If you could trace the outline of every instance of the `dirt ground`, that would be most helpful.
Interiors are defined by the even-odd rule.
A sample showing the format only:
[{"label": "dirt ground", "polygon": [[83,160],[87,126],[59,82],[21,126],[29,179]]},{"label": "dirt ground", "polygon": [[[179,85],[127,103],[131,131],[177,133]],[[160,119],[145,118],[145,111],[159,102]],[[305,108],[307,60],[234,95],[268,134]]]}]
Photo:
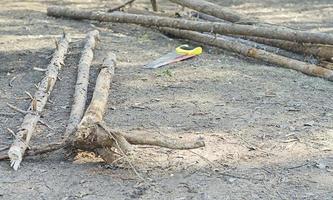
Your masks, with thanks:
[{"label": "dirt ground", "polygon": [[[66,160],[62,151],[25,159],[19,171],[12,171],[8,161],[0,162],[0,199],[173,199],[181,200],[196,199],[333,199],[333,88],[332,82],[247,59],[219,49],[204,46],[204,53],[197,58],[154,70],[142,69],[143,65],[187,41],[169,38],[154,30],[133,25],[103,23],[52,18],[46,16],[46,8],[50,5],[65,5],[102,10],[118,1],[78,0],[55,1],[33,0],[25,1],[0,0],[0,112],[0,149],[9,145],[13,139],[7,129],[17,130],[24,116],[8,108],[7,102],[26,110],[30,101],[25,91],[33,94],[35,90],[34,84],[40,81],[44,72],[34,71],[33,67],[46,68],[55,46],[55,40],[65,30],[73,36],[73,42],[58,81],[43,115],[43,119],[52,129],[38,124],[36,135],[32,138],[32,146],[44,143],[59,141],[65,129],[70,110],[77,66],[82,45],[81,40],[86,32],[95,28],[101,31],[101,41],[98,45],[91,73],[90,97],[102,57],[109,51],[116,53],[118,61],[105,120],[118,129],[126,131],[137,130],[159,132],[170,135],[177,134],[185,137],[202,136],[206,142],[206,147],[190,151],[180,151],[148,147],[138,147],[136,156],[131,157],[134,166],[145,181],[140,180],[126,162],[108,165],[88,154],[82,154],[73,162]],[[309,30],[333,33],[333,2],[329,0],[261,0],[228,0],[215,2],[240,12],[256,16],[264,21]],[[159,1],[161,10],[170,11],[183,9],[166,1]],[[151,8],[148,0],[139,0],[133,6],[140,9]]]}]

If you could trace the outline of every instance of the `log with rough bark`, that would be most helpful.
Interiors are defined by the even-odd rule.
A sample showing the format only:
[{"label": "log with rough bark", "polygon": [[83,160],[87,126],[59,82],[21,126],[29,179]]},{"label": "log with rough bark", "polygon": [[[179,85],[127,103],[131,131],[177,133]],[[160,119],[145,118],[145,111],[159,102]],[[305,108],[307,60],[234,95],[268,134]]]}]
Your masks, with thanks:
[{"label": "log with rough bark", "polygon": [[281,66],[282,67],[296,70],[308,75],[320,77],[324,78],[328,80],[333,81],[333,71],[316,65],[306,63],[285,57],[271,53],[266,51],[251,47],[235,41],[231,41],[205,34],[195,32],[191,31],[186,31],[177,29],[165,28],[160,28],[160,30],[168,34],[181,38],[187,39],[206,44],[219,47],[228,50],[238,53],[245,56],[250,57]]},{"label": "log with rough bark", "polygon": [[96,45],[96,42],[99,38],[99,32],[96,30],[87,33],[84,44],[85,43],[78,66],[78,70],[77,79],[75,87],[75,92],[73,98],[73,102],[70,115],[66,129],[65,133],[65,137],[72,135],[76,130],[77,126],[81,120],[84,113],[84,109],[86,104],[87,97],[87,93],[89,81],[89,76],[90,66],[94,56],[93,51]]},{"label": "log with rough bark", "polygon": [[259,49],[272,53],[286,57],[313,64],[321,63],[319,62],[321,61],[313,57],[310,58],[304,55],[293,52],[278,48],[278,47],[271,46],[268,44],[263,44],[249,40],[244,39],[240,38],[222,35],[218,35],[217,37],[222,39],[225,40],[229,41],[243,44],[249,47],[251,47]]},{"label": "log with rough bark", "polygon": [[176,28],[201,32],[209,32],[222,34],[241,35],[261,37],[276,39],[280,39],[297,42],[328,44],[333,44],[333,35],[325,33],[318,33],[288,29],[283,29],[278,27],[272,28],[259,26],[231,24],[227,23],[213,22],[202,22],[180,19],[176,19],[165,17],[140,15],[117,12],[110,13],[87,11],[80,9],[74,9],[63,7],[48,7],[47,12],[48,16],[61,17],[65,17],[80,20],[87,19],[101,21],[123,23],[129,23],[147,26],[167,27]]},{"label": "log with rough bark", "polygon": [[249,39],[249,40],[268,45],[273,46],[290,51],[296,52],[299,53],[303,53],[307,55],[313,55],[324,59],[325,60],[329,61],[333,61],[333,46],[329,45],[312,44],[302,43],[298,43],[287,41],[282,40],[270,39],[254,37],[242,37],[245,39]]},{"label": "log with rough bark", "polygon": [[[284,50],[304,54],[308,56],[314,56],[318,57],[327,61],[333,61],[333,46],[329,45],[314,44],[304,43],[300,43],[287,41],[274,39],[270,39],[257,37],[246,36],[242,36],[239,38],[255,42],[260,45],[260,44],[264,44],[270,46],[277,47]],[[194,17],[213,22],[223,22],[224,20],[202,13],[198,12],[194,12],[193,14],[192,12],[192,17]]]},{"label": "log with rough bark", "polygon": [[58,74],[64,63],[64,59],[67,52],[70,40],[69,35],[64,33],[63,37],[59,41],[50,63],[47,67],[47,71],[45,73],[45,77],[41,81],[31,103],[31,105],[28,110],[18,131],[15,135],[15,139],[8,152],[11,164],[14,170],[18,169],[22,160],[26,150],[29,146],[29,144],[37,123],[39,121],[41,112],[42,112],[47,102],[49,96],[57,80]]}]

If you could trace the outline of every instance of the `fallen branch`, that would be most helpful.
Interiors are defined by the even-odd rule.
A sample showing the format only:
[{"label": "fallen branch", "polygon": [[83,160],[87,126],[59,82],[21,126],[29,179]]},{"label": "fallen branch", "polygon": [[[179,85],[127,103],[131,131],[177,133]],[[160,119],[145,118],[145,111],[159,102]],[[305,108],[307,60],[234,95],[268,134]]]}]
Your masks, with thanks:
[{"label": "fallen branch", "polygon": [[309,75],[321,77],[331,81],[333,81],[333,71],[322,67],[311,64],[306,63],[285,57],[278,55],[262,50],[247,46],[238,42],[233,41],[229,41],[221,38],[205,34],[197,33],[198,32],[180,30],[167,28],[159,28],[164,32],[180,38],[188,39],[210,45],[215,46],[235,52],[245,56],[255,58],[261,60],[287,68],[296,70]]},{"label": "fallen branch", "polygon": [[328,61],[333,61],[333,46],[328,45],[312,44],[308,44],[298,43],[287,41],[282,40],[270,39],[255,37],[243,37],[244,39],[248,39],[252,41],[277,47],[283,49],[299,53],[303,53],[307,55],[313,55],[324,59]]},{"label": "fallen branch", "polygon": [[251,47],[259,49],[275,54],[283,56],[288,58],[295,59],[300,61],[307,62],[311,64],[316,64],[320,62],[318,59],[314,58],[308,61],[306,56],[302,55],[276,47],[272,46],[269,46],[269,44],[263,44],[249,40],[245,40],[245,39],[228,36],[220,35],[219,35],[215,37],[217,37],[222,39],[225,40],[233,42],[240,43],[249,47]]},{"label": "fallen branch", "polygon": [[136,0],[129,0],[124,3],[120,5],[113,8],[111,8],[108,10],[107,11],[107,12],[111,12],[118,11],[122,8],[129,4],[131,4]]},{"label": "fallen branch", "polygon": [[99,32],[96,30],[90,31],[87,35],[85,39],[85,44],[81,56],[78,67],[78,72],[77,79],[75,87],[75,92],[73,98],[73,103],[70,115],[65,133],[65,137],[69,137],[71,135],[75,132],[77,126],[81,120],[84,113],[84,109],[86,104],[87,97],[87,93],[89,81],[89,76],[90,66],[93,59],[93,51],[96,45],[96,42],[99,38]]},{"label": "fallen branch", "polygon": [[8,155],[11,161],[11,165],[15,171],[18,169],[23,158],[23,156],[28,146],[36,125],[40,118],[40,114],[43,110],[46,104],[48,98],[54,86],[57,79],[58,73],[61,68],[63,64],[65,55],[67,51],[70,40],[70,35],[64,34],[57,44],[57,47],[54,53],[51,61],[47,68],[45,76],[41,81],[32,101],[30,106],[17,133],[16,132],[16,137],[8,152]]},{"label": "fallen branch", "polygon": [[108,13],[88,11],[77,9],[72,9],[64,7],[48,7],[47,12],[48,16],[61,17],[65,17],[80,20],[87,19],[101,21],[123,23],[130,23],[148,26],[166,27],[197,31],[200,32],[209,32],[223,34],[241,35],[261,37],[276,39],[280,39],[297,42],[328,44],[333,44],[333,35],[325,33],[316,33],[289,29],[271,28],[259,26],[254,26],[233,24],[214,22],[202,22],[180,19],[176,19],[165,17],[140,15],[117,12]]},{"label": "fallen branch", "polygon": [[[277,47],[285,50],[289,52],[291,51],[294,52],[304,54],[310,56],[315,56],[328,61],[333,61],[333,46],[329,45],[314,44],[304,43],[299,43],[288,41],[274,39],[270,39],[257,37],[245,36],[243,36],[239,39],[244,39],[251,42],[256,42],[259,46],[263,44],[270,46],[270,48],[275,47]],[[224,20],[202,13],[198,12],[194,12],[193,14],[192,12],[192,17],[196,17],[205,20],[212,22],[225,22]],[[283,54],[279,53],[281,55],[286,56],[286,52],[281,53]],[[245,40],[240,40],[243,41]]]}]

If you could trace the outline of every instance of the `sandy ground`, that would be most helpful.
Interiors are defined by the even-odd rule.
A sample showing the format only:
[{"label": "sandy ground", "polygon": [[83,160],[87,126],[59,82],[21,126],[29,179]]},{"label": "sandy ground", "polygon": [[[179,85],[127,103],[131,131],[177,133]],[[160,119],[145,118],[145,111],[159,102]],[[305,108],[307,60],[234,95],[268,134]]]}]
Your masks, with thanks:
[{"label": "sandy ground", "polygon": [[[13,139],[7,129],[18,129],[23,116],[7,107],[5,103],[11,103],[23,109],[27,108],[30,101],[24,91],[34,94],[34,85],[44,76],[42,72],[34,71],[33,67],[45,68],[54,49],[55,39],[66,29],[74,38],[62,72],[51,97],[52,103],[48,103],[42,118],[52,129],[38,124],[36,135],[32,138],[32,145],[58,141],[64,132],[70,110],[78,61],[84,33],[97,27],[101,32],[101,41],[97,48],[91,73],[90,96],[102,58],[109,51],[116,53],[118,61],[105,120],[118,129],[126,131],[137,130],[189,137],[200,136],[206,140],[206,147],[190,151],[179,151],[149,147],[138,147],[135,155],[131,157],[132,162],[145,181],[141,180],[126,163],[107,165],[90,155],[82,155],[73,162],[64,159],[63,151],[25,159],[19,171],[11,171],[8,161],[0,162],[0,199],[176,199],[180,200],[195,199],[333,199],[333,90],[332,83],[319,78],[306,76],[296,71],[280,68],[244,58],[219,49],[204,46],[204,53],[197,58],[155,70],[142,69],[145,63],[166,53],[186,41],[171,39],[153,30],[133,25],[104,23],[58,19],[45,16],[46,8],[50,5],[64,5],[103,10],[114,1],[82,1],[78,0],[60,1],[44,1],[40,0],[22,1],[0,0],[0,113],[9,113],[0,115],[0,148],[8,146]],[[243,13],[253,15],[265,21],[309,30],[333,33],[333,3],[329,0],[289,1],[262,0],[215,1]],[[182,9],[166,1],[159,6],[166,11]],[[147,0],[138,0],[134,6],[139,9],[150,8]]]}]

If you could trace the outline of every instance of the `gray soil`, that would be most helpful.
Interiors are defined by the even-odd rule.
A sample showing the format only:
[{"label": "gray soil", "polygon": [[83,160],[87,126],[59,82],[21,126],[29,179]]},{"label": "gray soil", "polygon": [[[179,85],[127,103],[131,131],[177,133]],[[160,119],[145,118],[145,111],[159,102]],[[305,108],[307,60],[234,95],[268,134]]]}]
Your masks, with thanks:
[{"label": "gray soil", "polygon": [[[81,41],[87,31],[96,28],[101,31],[101,41],[98,46],[91,72],[90,97],[102,58],[109,50],[118,56],[118,65],[115,72],[105,120],[113,127],[124,131],[139,130],[149,132],[159,132],[172,136],[177,135],[184,138],[202,136],[206,142],[206,147],[190,151],[180,151],[151,147],[136,147],[136,154],[129,158],[144,181],[140,179],[126,161],[108,165],[89,153],[82,153],[73,161],[65,160],[63,150],[44,155],[24,159],[20,171],[12,171],[8,161],[0,161],[0,199],[201,199],[333,199],[333,86],[331,82],[235,55],[227,51],[204,46],[204,53],[197,58],[153,70],[142,69],[143,64],[170,51],[175,47],[188,41],[169,38],[154,30],[133,25],[103,23],[52,18],[46,16],[46,8],[50,5],[63,5],[100,10],[122,1],[85,1],[81,0],[61,1],[49,1],[39,0],[23,1],[1,0],[0,13],[0,113],[0,149],[12,143],[12,136],[7,129],[17,130],[24,116],[10,109],[6,104],[11,103],[23,109],[28,107],[30,100],[25,92],[34,93],[36,84],[43,78],[43,72],[35,71],[33,67],[46,68],[55,46],[55,41],[65,29],[74,38],[59,79],[43,114],[43,119],[52,129],[39,124],[30,146],[57,141],[62,137],[69,115],[76,74],[76,69],[82,45]],[[309,30],[333,33],[333,4],[331,0],[261,0],[217,1],[222,5],[259,18],[264,21]],[[166,1],[159,1],[162,10],[184,12],[181,8]],[[139,9],[151,8],[148,0],[139,0],[132,6]]]}]

